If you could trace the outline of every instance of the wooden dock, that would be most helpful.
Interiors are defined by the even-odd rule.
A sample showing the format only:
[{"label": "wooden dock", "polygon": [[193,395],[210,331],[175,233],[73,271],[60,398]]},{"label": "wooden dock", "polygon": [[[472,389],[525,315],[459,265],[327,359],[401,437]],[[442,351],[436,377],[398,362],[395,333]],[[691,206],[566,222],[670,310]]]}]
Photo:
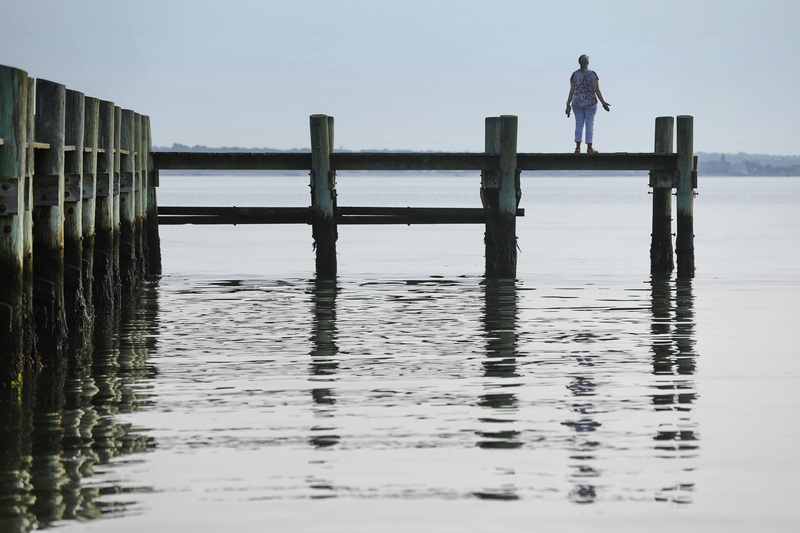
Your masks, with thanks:
[{"label": "wooden dock", "polygon": [[[670,275],[674,268],[672,237],[672,189],[678,189],[678,276],[691,277],[694,273],[693,228],[693,192],[696,187],[696,164],[692,143],[692,116],[678,116],[678,152],[673,151],[674,117],[657,118],[653,153],[559,154],[516,152],[517,116],[507,116],[486,118],[485,153],[399,153],[383,152],[333,153],[333,116],[313,115],[310,119],[312,149],[311,153],[226,153],[160,152],[152,153],[155,170],[305,170],[311,174],[311,205],[294,207],[159,207],[158,224],[307,224],[313,226],[312,234],[317,258],[317,276],[336,277],[336,242],[338,225],[374,224],[485,224],[486,276],[512,279],[516,274],[517,255],[515,218],[525,214],[518,206],[521,195],[520,174],[524,171],[649,171],[653,197],[653,230],[651,246],[651,274]],[[336,171],[443,171],[478,171],[482,178],[479,192],[483,208],[407,207],[339,207],[336,186]]]},{"label": "wooden dock", "polygon": [[[159,224],[310,224],[319,280],[336,279],[336,243],[340,224],[483,224],[485,233],[486,278],[514,279],[517,269],[516,218],[525,214],[520,207],[522,172],[570,170],[598,171],[649,170],[653,197],[653,228],[651,246],[651,275],[668,277],[674,269],[672,235],[672,190],[677,190],[677,276],[690,279],[694,274],[693,197],[696,186],[696,160],[693,153],[692,116],[667,117],[656,118],[654,153],[580,154],[517,153],[517,116],[488,117],[485,121],[485,149],[483,153],[334,153],[333,144],[334,117],[313,114],[310,118],[310,153],[192,153],[152,152],[150,118],[46,80],[34,80],[21,70],[0,65],[0,392],[19,390],[24,366],[34,360],[47,369],[65,365],[71,353],[84,345],[96,319],[112,316],[144,279],[161,274]],[[310,175],[310,205],[293,207],[157,207],[156,194],[160,170],[202,170],[307,170]],[[365,207],[340,206],[336,186],[336,171],[438,171],[473,171],[481,175],[481,208],[450,208],[430,206]]]},{"label": "wooden dock", "polygon": [[145,279],[161,272],[155,187],[149,118],[50,81],[30,78],[25,71],[0,65],[0,229],[0,392],[20,387],[25,361],[36,360],[45,369],[66,365],[72,353],[84,347],[97,317],[107,318],[118,312],[123,300]]}]

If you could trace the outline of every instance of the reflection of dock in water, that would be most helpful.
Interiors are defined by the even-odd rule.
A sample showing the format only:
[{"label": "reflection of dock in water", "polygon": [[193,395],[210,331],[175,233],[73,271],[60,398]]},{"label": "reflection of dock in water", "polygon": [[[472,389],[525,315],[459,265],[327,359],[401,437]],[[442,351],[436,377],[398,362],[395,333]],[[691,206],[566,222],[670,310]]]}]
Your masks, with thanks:
[{"label": "reflection of dock in water", "polygon": [[[690,280],[672,280],[653,278],[651,282],[650,296],[652,368],[655,392],[649,393],[657,427],[653,436],[655,457],[659,459],[690,459],[696,455],[699,447],[696,425],[690,415],[697,396],[692,377],[695,371],[693,294]],[[609,385],[597,381],[605,378],[603,369],[607,355],[591,348],[603,339],[589,334],[578,334],[569,340],[581,344],[582,348],[569,353],[581,370],[572,372],[567,387],[573,399],[569,409],[576,415],[562,424],[574,430],[570,477],[574,485],[568,497],[575,503],[587,504],[603,498],[603,469],[599,466],[603,455],[614,454],[613,448],[620,448],[618,444],[610,440],[601,421],[608,408],[599,397]],[[677,503],[691,503],[694,483],[678,479],[675,484],[661,487],[652,494],[652,499]],[[682,470],[690,474],[693,469],[689,466]]]},{"label": "reflection of dock in water", "polygon": [[[513,450],[523,447],[523,435],[518,427],[520,415],[519,410],[519,400],[514,391],[521,386],[517,369],[518,314],[516,282],[512,280],[495,280],[487,279],[484,283],[484,302],[482,319],[486,346],[486,357],[483,363],[484,375],[486,381],[484,394],[479,397],[478,404],[483,410],[483,415],[480,419],[480,429],[476,432],[479,437],[478,446],[486,450]],[[519,498],[519,489],[513,481],[514,476],[509,476],[513,480],[496,487],[486,488],[475,493],[479,498],[488,499],[515,500]],[[514,472],[513,465],[509,465],[506,472]]]},{"label": "reflection of dock in water", "polygon": [[[689,282],[653,281],[637,307],[625,302],[632,319],[623,324],[605,321],[602,306],[574,306],[575,300],[566,300],[573,311],[590,315],[577,318],[571,313],[572,332],[559,320],[528,321],[537,293],[524,300],[515,281],[485,282],[467,290],[474,305],[470,310],[469,331],[460,331],[469,370],[460,379],[476,379],[456,396],[427,391],[420,401],[464,402],[457,419],[439,418],[432,433],[413,435],[415,421],[404,418],[415,411],[401,397],[419,394],[393,364],[402,363],[403,354],[368,353],[370,348],[397,349],[406,343],[362,344],[350,329],[364,324],[350,315],[366,301],[361,293],[344,292],[339,282],[312,279],[305,290],[309,307],[305,405],[310,416],[304,439],[312,455],[303,489],[309,497],[422,497],[427,494],[507,500],[560,496],[578,505],[621,499],[692,502],[692,457],[697,454],[698,438],[691,413],[696,397],[693,380],[695,368],[693,299]],[[14,449],[2,490],[14,500],[14,519],[34,528],[66,519],[86,520],[135,507],[137,492],[151,489],[125,485],[117,476],[105,477],[108,466],[120,457],[149,450],[154,443],[118,418],[139,408],[146,399],[136,392],[140,381],[152,375],[145,362],[157,339],[152,333],[158,327],[155,302],[140,302],[136,314],[123,317],[108,346],[94,350],[91,366],[79,366],[50,380],[48,400],[11,415],[4,411],[3,450]],[[469,479],[460,487],[427,479],[425,487],[411,484],[409,479],[377,476],[367,470],[368,485],[353,484],[350,478],[358,450],[378,451],[367,462],[396,456],[413,457],[415,447],[436,445],[478,460],[481,479]],[[380,288],[378,294],[400,304],[389,313],[439,312],[452,304],[464,304],[463,287],[433,282],[427,286],[407,284],[399,290]],[[382,419],[358,420],[376,399],[392,429]],[[374,385],[362,371],[397,380],[383,388]],[[414,360],[416,370],[425,373],[425,358]],[[378,422],[367,433],[357,433],[359,426]],[[378,317],[389,327],[398,316]],[[636,386],[616,389],[631,379],[637,379]],[[154,286],[143,293],[148,300],[155,296]],[[649,316],[648,324],[641,324],[641,312]],[[421,474],[418,465],[408,475]],[[4,446],[17,437],[16,446]]]},{"label": "reflection of dock in water", "polygon": [[[690,282],[653,281],[642,304],[625,310],[636,315],[625,324],[608,323],[602,307],[575,307],[575,311],[592,313],[588,320],[579,319],[576,331],[553,330],[561,325],[543,318],[546,334],[533,333],[519,307],[520,292],[515,281],[482,281],[479,328],[465,335],[482,342],[480,369],[480,392],[473,401],[477,412],[473,444],[487,454],[494,454],[485,472],[492,480],[471,488],[470,494],[477,498],[514,500],[561,489],[530,485],[530,480],[536,473],[538,457],[555,457],[566,449],[565,496],[574,503],[585,504],[622,498],[691,502],[692,483],[681,475],[691,476],[691,460],[699,446],[691,412],[696,395],[692,378],[695,366],[693,305]],[[358,378],[360,354],[351,355],[349,324],[342,333],[337,317],[356,308],[351,300],[337,301],[341,288],[337,283],[316,280],[311,287],[312,301],[311,347],[308,374],[313,421],[308,442],[316,449],[335,453],[319,455],[318,472],[307,481],[318,498],[358,493],[363,487],[345,486],[338,477],[337,450],[349,451],[360,448],[363,435],[353,434],[354,391],[360,390],[366,405],[371,402],[367,389],[339,386]],[[615,381],[627,387],[631,378],[641,384],[642,395],[625,398],[617,395]],[[527,346],[533,335],[553,357],[548,361]],[[371,490],[378,491],[404,485],[395,479],[379,479]],[[399,300],[420,300],[438,293],[431,292],[392,294]],[[564,402],[553,396],[554,384],[564,381],[568,392]],[[648,471],[667,458],[657,476],[641,477],[636,465]],[[395,372],[392,363],[402,355],[375,353],[373,357],[386,359],[389,373]],[[379,448],[391,447],[389,434],[372,436]],[[388,398],[403,393],[390,386],[372,392]],[[401,448],[418,441],[409,434],[395,445]],[[561,412],[561,419],[531,418],[549,412]],[[536,389],[540,384],[548,390],[536,405]],[[458,424],[439,430],[456,437]],[[553,475],[551,463],[542,467],[547,476]],[[369,371],[374,371],[377,358],[369,358]],[[641,312],[647,313],[649,326],[641,323]],[[619,471],[617,461],[626,462],[626,472]],[[640,328],[646,327],[650,334],[641,337]],[[451,445],[458,447],[467,444],[460,439]]]},{"label": "reflection of dock in water", "polygon": [[337,360],[338,354],[336,316],[336,297],[339,289],[336,280],[315,279],[310,290],[313,301],[314,318],[312,324],[312,349],[310,355],[309,381],[314,385],[311,392],[315,407],[314,416],[320,422],[313,427],[310,442],[316,449],[332,446],[339,442],[340,438],[335,432],[336,428],[330,425],[335,416],[334,412],[336,401],[335,393],[332,387],[324,385],[336,382],[336,373],[339,366]]},{"label": "reflection of dock in water", "polygon": [[35,384],[28,384],[33,390],[26,391],[22,402],[0,409],[0,503],[0,530],[22,532],[50,525],[62,520],[88,520],[123,511],[136,502],[134,497],[109,502],[108,497],[150,490],[146,487],[126,486],[115,479],[102,476],[102,472],[120,457],[146,452],[154,447],[155,443],[130,425],[119,421],[118,416],[138,410],[143,400],[137,392],[138,382],[153,375],[146,362],[155,341],[153,333],[157,328],[157,287],[149,284],[119,316],[98,321],[95,348],[89,347],[75,355],[71,368],[44,369]]},{"label": "reflection of dock in water", "polygon": [[[697,398],[696,386],[692,377],[696,369],[696,358],[694,334],[694,300],[691,280],[670,281],[654,279],[652,283],[653,343],[653,373],[656,377],[656,393],[652,395],[653,406],[661,419],[654,441],[658,455],[666,459],[694,457],[699,449],[699,439],[691,413]],[[655,499],[680,503],[692,502],[693,482],[679,481],[672,486],[664,487]]]}]

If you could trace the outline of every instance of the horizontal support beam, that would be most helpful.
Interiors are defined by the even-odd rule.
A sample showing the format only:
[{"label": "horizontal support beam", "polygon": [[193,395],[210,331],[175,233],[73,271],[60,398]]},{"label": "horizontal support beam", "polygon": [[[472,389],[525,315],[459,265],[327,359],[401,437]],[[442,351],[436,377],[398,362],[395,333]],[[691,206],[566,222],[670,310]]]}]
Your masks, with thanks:
[{"label": "horizontal support beam", "polygon": [[311,170],[311,153],[243,153],[237,152],[223,153],[201,152],[153,152],[153,162],[156,169],[163,170]]},{"label": "horizontal support beam", "polygon": [[484,224],[486,220],[485,214],[479,213],[480,214],[453,216],[454,215],[430,216],[353,216],[337,217],[336,221],[338,225],[403,225],[422,224],[426,225],[445,224]]},{"label": "horizontal support beam", "polygon": [[[337,207],[337,214],[350,215],[391,215],[395,216],[416,215],[426,215],[440,213],[462,214],[481,213],[485,212],[484,208],[457,208],[435,207]],[[524,216],[524,209],[517,209],[517,216]]]},{"label": "horizontal support beam", "polygon": [[[485,223],[488,211],[483,208],[435,208],[389,207],[341,207],[336,209],[336,222],[341,225],[358,224],[458,224]],[[524,216],[524,209],[517,209],[516,216]]]},{"label": "horizontal support beam", "polygon": [[559,154],[519,153],[517,157],[517,167],[522,170],[590,170],[605,171],[638,170],[674,171],[677,167],[677,154],[631,153],[581,154]]},{"label": "horizontal support beam", "polygon": [[331,156],[331,167],[335,170],[369,170],[376,171],[421,170],[476,170],[499,170],[499,156],[495,154],[473,153],[403,153],[379,152],[339,153],[333,152]]},{"label": "horizontal support beam", "polygon": [[[360,152],[358,153],[331,153],[331,167],[336,170],[470,170],[497,169],[498,156],[479,153],[420,153]],[[165,170],[311,170],[311,153],[240,153],[236,152],[224,153],[200,152],[153,152],[154,167]]]},{"label": "horizontal support beam", "polygon": [[[434,170],[497,170],[499,166],[499,156],[495,154],[475,153],[441,153],[346,152],[330,154],[331,169],[346,171],[362,170],[377,171]],[[166,170],[311,170],[311,153],[260,153],[164,152],[153,152],[155,168]],[[588,154],[557,154],[519,153],[517,157],[518,169],[523,170],[645,170],[668,171],[676,170],[677,154],[630,153]]]},{"label": "horizontal support beam", "polygon": [[239,207],[235,206],[231,207],[205,206],[158,206],[158,215],[199,215],[214,216],[231,215],[254,216],[258,215],[263,216],[278,216],[290,214],[304,214],[310,211],[311,207]]},{"label": "horizontal support beam", "polygon": [[158,211],[158,220],[160,225],[200,224],[291,224],[295,223],[310,224],[314,215],[310,207],[182,207],[159,206]]},{"label": "horizontal support beam", "polygon": [[[294,223],[311,224],[313,219],[312,207],[166,207],[158,208],[159,224],[166,225],[199,224],[290,224]],[[335,209],[336,224],[346,225],[365,224],[452,224],[485,223],[487,211],[482,208],[432,208],[390,207],[343,207]],[[524,209],[517,209],[517,216],[524,216]]]}]

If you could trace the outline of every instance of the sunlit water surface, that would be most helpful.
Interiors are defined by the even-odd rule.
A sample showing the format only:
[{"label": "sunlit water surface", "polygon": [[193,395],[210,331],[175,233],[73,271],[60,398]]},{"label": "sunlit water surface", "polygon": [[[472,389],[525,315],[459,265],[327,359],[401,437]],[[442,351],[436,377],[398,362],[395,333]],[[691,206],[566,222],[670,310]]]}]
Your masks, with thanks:
[{"label": "sunlit water surface", "polygon": [[[165,276],[143,288],[139,303],[123,317],[121,333],[106,348],[97,347],[92,375],[67,382],[74,395],[56,421],[35,423],[39,435],[51,427],[68,427],[62,448],[34,452],[18,505],[29,524],[54,525],[65,531],[137,531],[141,530],[244,531],[574,531],[578,527],[612,531],[706,530],[723,526],[729,531],[795,531],[800,525],[797,507],[799,375],[800,179],[703,179],[696,202],[697,277],[692,282],[649,279],[650,199],[645,177],[523,178],[523,206],[528,212],[519,221],[519,275],[517,281],[489,282],[483,279],[483,229],[479,226],[339,227],[339,277],[334,283],[314,280],[310,230],[307,226],[161,227]],[[339,205],[479,206],[477,177],[424,174],[382,179],[339,175]],[[160,205],[308,205],[306,179],[162,176]]]}]

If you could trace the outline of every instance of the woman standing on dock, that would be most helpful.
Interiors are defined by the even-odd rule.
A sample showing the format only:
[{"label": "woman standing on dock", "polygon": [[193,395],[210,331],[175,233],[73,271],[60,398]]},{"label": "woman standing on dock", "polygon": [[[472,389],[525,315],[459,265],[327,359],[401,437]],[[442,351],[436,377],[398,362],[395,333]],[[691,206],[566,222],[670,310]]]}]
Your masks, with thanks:
[{"label": "woman standing on dock", "polygon": [[570,78],[570,88],[566,106],[566,116],[570,117],[571,107],[575,115],[576,126],[575,131],[575,140],[576,146],[575,153],[580,153],[584,127],[585,125],[586,133],[587,153],[598,153],[593,147],[593,136],[594,118],[596,113],[598,97],[605,111],[610,111],[610,104],[605,101],[599,88],[599,78],[595,72],[588,69],[589,57],[584,54],[579,57],[580,69],[575,71]]}]

